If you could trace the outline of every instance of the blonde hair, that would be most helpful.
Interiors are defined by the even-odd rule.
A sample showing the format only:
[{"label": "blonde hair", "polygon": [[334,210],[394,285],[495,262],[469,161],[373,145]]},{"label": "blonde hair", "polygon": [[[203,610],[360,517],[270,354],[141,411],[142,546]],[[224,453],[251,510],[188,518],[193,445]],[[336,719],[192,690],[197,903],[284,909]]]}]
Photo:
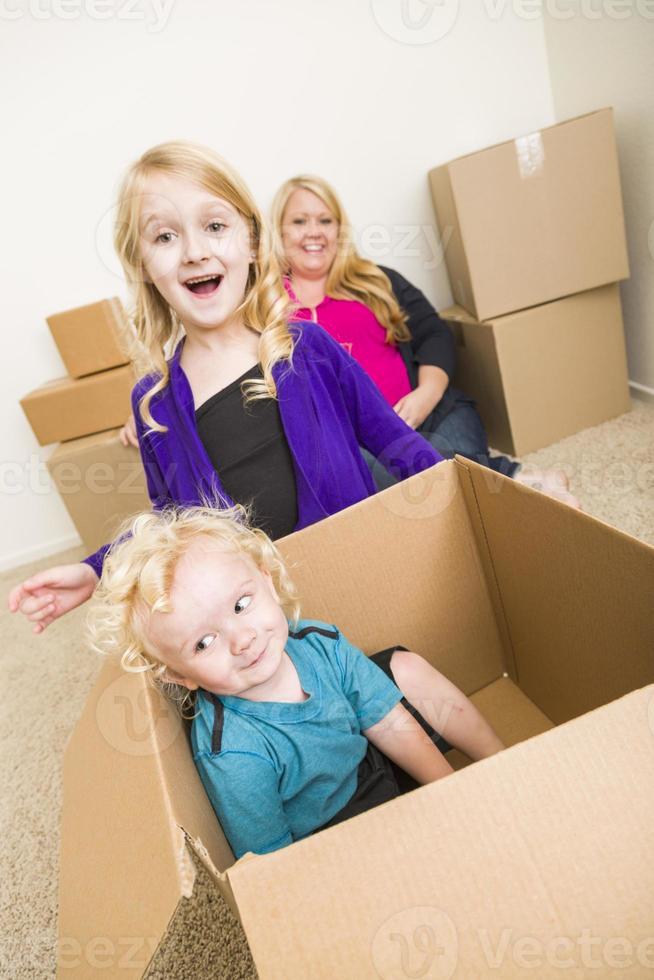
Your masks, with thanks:
[{"label": "blonde hair", "polygon": [[165,356],[166,346],[174,343],[182,336],[182,323],[153,283],[145,281],[145,270],[140,245],[140,224],[142,200],[148,178],[157,173],[181,177],[200,185],[210,193],[227,201],[238,211],[249,227],[254,260],[250,266],[243,302],[240,308],[246,325],[260,334],[259,355],[264,379],[252,379],[243,383],[249,399],[276,397],[276,387],[272,371],[277,362],[292,358],[293,340],[287,326],[292,306],[282,281],[279,267],[261,214],[247,186],[229,164],[211,150],[186,141],[171,141],[152,147],[130,166],[119,189],[117,214],[114,232],[114,244],[133,294],[134,303],[133,316],[136,335],[135,360],[143,375],[154,371],[160,379],[142,398],[140,408],[142,418],[152,431],[166,431],[165,427],[154,421],[150,411],[151,399],[169,383],[169,371]]},{"label": "blonde hair", "polygon": [[337,253],[327,278],[326,294],[334,298],[354,299],[368,306],[385,329],[387,343],[395,345],[400,341],[410,340],[406,314],[402,310],[395,297],[388,277],[376,264],[362,257],[357,251],[354,242],[351,224],[335,191],[323,178],[311,175],[299,175],[286,181],[278,190],[272,203],[271,218],[275,250],[279,265],[286,273],[291,273],[283,244],[283,226],[284,214],[290,198],[295,190],[304,189],[316,195],[333,215],[339,228]]},{"label": "blonde hair", "polygon": [[102,576],[87,614],[86,631],[91,648],[97,654],[116,657],[125,671],[135,673],[150,672],[153,682],[184,709],[193,703],[194,693],[181,686],[165,680],[166,666],[150,654],[145,646],[144,619],[147,614],[172,611],[170,596],[176,566],[193,542],[201,538],[213,542],[226,551],[249,557],[259,569],[267,571],[271,576],[283,610],[293,624],[299,619],[300,609],[296,590],[277,548],[264,532],[247,524],[247,512],[241,505],[222,511],[207,507],[193,507],[140,514],[125,523],[105,559]]}]

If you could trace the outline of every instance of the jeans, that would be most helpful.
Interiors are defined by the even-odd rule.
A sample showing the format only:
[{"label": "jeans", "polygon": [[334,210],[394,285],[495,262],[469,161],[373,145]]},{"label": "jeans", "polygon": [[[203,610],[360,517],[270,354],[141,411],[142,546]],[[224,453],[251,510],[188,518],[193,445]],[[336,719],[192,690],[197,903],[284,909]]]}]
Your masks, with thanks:
[{"label": "jeans", "polygon": [[[466,457],[508,477],[513,477],[521,465],[502,455],[491,456],[485,431],[474,401],[457,389],[450,386],[439,403],[417,430],[444,458],[451,459],[456,454]],[[399,481],[382,468],[366,450],[362,449],[362,453],[371,470],[378,490],[386,489]]]}]

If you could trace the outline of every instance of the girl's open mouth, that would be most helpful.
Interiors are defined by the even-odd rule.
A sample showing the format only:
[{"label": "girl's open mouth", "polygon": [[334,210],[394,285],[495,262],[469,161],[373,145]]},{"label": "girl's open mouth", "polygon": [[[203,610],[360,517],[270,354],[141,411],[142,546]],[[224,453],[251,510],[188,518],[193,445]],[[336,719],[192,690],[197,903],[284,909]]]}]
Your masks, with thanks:
[{"label": "girl's open mouth", "polygon": [[209,276],[199,277],[186,281],[185,286],[196,295],[205,296],[213,294],[219,287],[224,276],[217,275],[215,276]]}]

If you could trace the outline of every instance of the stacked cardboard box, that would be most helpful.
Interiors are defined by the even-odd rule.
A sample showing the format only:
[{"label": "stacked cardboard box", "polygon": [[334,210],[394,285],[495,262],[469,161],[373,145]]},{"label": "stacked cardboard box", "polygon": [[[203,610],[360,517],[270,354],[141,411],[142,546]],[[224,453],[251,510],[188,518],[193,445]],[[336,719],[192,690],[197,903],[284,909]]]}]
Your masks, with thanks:
[{"label": "stacked cardboard box", "polygon": [[24,397],[21,404],[40,445],[61,442],[46,464],[85,546],[92,551],[110,539],[121,520],[149,504],[142,466],[138,452],[121,446],[116,427],[125,423],[130,411],[130,394],[135,378],[127,353],[127,322],[119,299],[113,298],[50,316],[47,322],[69,376],[47,383]]},{"label": "stacked cardboard box", "polygon": [[60,444],[47,461],[48,469],[75,526],[88,552],[93,552],[112,539],[118,526],[128,517],[151,506],[140,456],[134,448],[123,446],[119,438],[119,429],[107,431]]},{"label": "stacked cardboard box", "polygon": [[134,379],[127,352],[127,324],[120,302],[115,297],[48,317],[48,324],[69,376],[53,381],[27,394],[20,402],[40,445],[69,440],[114,428],[124,423],[130,411],[130,394]]},{"label": "stacked cardboard box", "polygon": [[[196,871],[191,855],[197,855],[241,921],[261,980],[405,977],[487,977],[644,976],[653,963],[654,806],[654,617],[650,614],[654,549],[578,511],[469,461],[457,457],[279,542],[297,584],[304,615],[334,622],[367,653],[399,643],[418,651],[468,693],[510,749],[270,855],[246,855],[235,862],[196,772],[185,728],[173,706],[150,687],[144,674],[122,674],[116,664],[106,664],[66,750],[61,843],[59,977],[88,978],[100,968],[109,977],[198,976],[205,949],[191,942],[183,924],[209,921],[210,893],[188,912]],[[240,962],[224,975],[239,976]]]},{"label": "stacked cardboard box", "polygon": [[628,263],[612,109],[603,109],[458,159],[432,170],[429,177],[453,294],[458,305],[440,314],[453,325],[458,342],[458,371],[454,382],[476,400],[492,446],[505,452],[521,455],[629,410],[628,382],[618,281],[628,277]]}]

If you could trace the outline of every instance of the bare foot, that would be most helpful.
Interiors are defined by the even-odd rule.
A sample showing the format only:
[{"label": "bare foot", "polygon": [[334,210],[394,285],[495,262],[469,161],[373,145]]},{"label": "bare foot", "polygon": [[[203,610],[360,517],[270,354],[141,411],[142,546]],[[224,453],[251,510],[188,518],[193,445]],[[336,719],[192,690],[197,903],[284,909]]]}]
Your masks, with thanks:
[{"label": "bare foot", "polygon": [[559,489],[569,490],[569,485],[568,478],[564,470],[536,470],[526,471],[521,469],[515,476],[516,481],[533,488],[547,492],[551,489]]},{"label": "bare foot", "polygon": [[516,481],[533,489],[538,490],[576,509],[583,510],[577,497],[570,493],[567,476],[564,471],[556,470],[525,472],[521,471],[515,476]]},{"label": "bare foot", "polygon": [[578,498],[568,491],[564,489],[558,491],[554,488],[543,490],[548,495],[555,499],[567,504],[575,509],[583,510],[580,502]]}]

